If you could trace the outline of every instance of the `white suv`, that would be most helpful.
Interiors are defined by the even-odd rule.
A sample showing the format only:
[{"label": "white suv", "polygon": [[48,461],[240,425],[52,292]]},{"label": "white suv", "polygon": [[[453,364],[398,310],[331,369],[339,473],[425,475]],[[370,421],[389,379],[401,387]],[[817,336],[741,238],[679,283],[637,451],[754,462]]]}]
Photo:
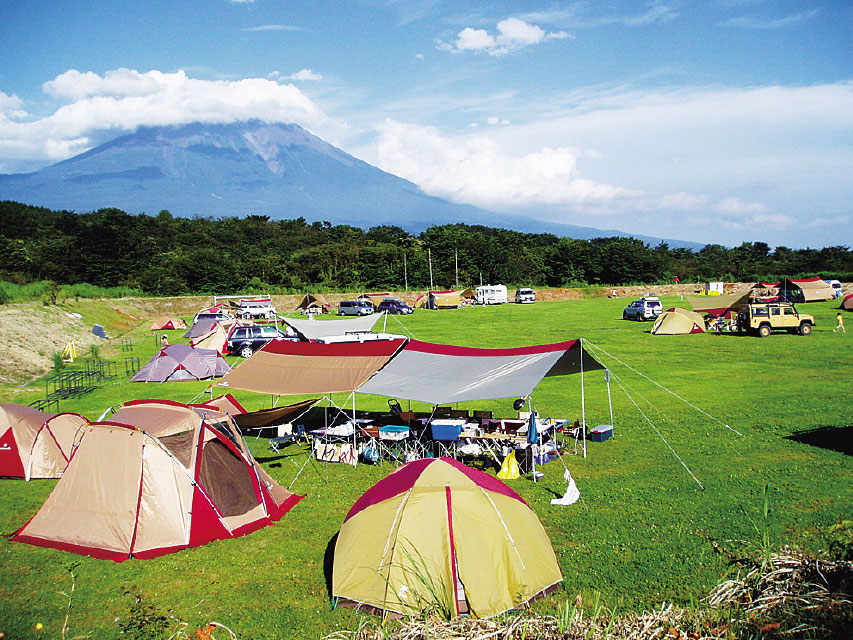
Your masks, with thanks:
[{"label": "white suv", "polygon": [[529,303],[535,303],[536,299],[535,292],[530,288],[518,288],[515,293],[515,302],[520,304]]},{"label": "white suv", "polygon": [[623,311],[623,319],[627,320],[632,319],[641,321],[654,319],[660,316],[662,312],[662,305],[658,297],[654,296],[649,296],[641,298],[630,303]]},{"label": "white suv", "polygon": [[240,316],[245,319],[255,319],[262,318],[271,320],[275,318],[276,310],[271,303],[271,299],[257,299],[253,300],[241,300],[240,305]]}]

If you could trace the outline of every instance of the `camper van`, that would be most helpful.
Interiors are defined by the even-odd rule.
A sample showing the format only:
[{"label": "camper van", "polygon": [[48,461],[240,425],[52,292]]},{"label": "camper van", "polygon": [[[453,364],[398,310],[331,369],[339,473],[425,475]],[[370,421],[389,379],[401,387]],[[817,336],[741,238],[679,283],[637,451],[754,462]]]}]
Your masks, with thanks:
[{"label": "camper van", "polygon": [[507,294],[507,287],[503,285],[484,285],[476,288],[476,294],[475,303],[481,305],[500,304],[507,303],[508,299]]}]

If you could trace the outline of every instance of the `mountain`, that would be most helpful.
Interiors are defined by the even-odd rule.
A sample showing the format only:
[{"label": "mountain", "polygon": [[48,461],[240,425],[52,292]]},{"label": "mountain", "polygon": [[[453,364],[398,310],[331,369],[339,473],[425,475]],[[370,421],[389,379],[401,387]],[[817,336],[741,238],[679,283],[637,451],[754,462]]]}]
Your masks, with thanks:
[{"label": "mountain", "polygon": [[[155,214],[164,208],[179,216],[197,215],[218,217],[260,214],[276,219],[304,218],[367,228],[383,224],[395,224],[415,234],[433,225],[461,222],[580,238],[631,235],[618,231],[540,222],[527,217],[502,215],[471,206],[455,204],[423,193],[417,185],[383,171],[344,152],[295,125],[268,124],[254,121],[220,125],[194,124],[172,127],[140,127],[135,133],[122,136],[69,159],[28,174],[0,174],[0,198],[59,210],[90,211],[111,206],[133,213]],[[699,244],[667,240],[671,247],[702,248]],[[635,236],[655,246],[660,238]]]}]

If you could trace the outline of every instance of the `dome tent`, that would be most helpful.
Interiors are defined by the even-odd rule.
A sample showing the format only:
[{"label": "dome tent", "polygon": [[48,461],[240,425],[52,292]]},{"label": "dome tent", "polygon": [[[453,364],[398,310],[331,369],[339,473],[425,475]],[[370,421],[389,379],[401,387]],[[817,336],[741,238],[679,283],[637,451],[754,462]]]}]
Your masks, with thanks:
[{"label": "dome tent", "polygon": [[188,325],[183,318],[171,316],[158,316],[149,327],[149,329],[154,331],[161,330],[171,330],[188,329]]},{"label": "dome tent", "polygon": [[339,605],[363,609],[375,613],[417,614],[436,607],[451,618],[465,612],[478,617],[492,616],[525,603],[556,588],[563,578],[549,539],[533,510],[510,488],[496,478],[449,458],[423,459],[404,464],[363,494],[348,512],[336,541],[331,590]]},{"label": "dome tent", "polygon": [[675,335],[701,333],[705,333],[705,322],[703,316],[697,312],[679,308],[674,308],[666,311],[657,319],[651,331],[655,335]]},{"label": "dome tent", "polygon": [[183,344],[166,345],[131,378],[131,382],[161,382],[177,380],[199,380],[222,376],[230,371],[231,367],[220,353],[212,349],[196,348]]},{"label": "dome tent", "polygon": [[242,536],[277,521],[303,498],[278,485],[253,459],[230,417],[207,407],[195,407],[167,400],[140,400],[126,403],[112,417],[112,421],[89,424],[66,470],[39,511],[13,535],[12,540],[121,562],[129,558],[150,558],[221,539]]}]

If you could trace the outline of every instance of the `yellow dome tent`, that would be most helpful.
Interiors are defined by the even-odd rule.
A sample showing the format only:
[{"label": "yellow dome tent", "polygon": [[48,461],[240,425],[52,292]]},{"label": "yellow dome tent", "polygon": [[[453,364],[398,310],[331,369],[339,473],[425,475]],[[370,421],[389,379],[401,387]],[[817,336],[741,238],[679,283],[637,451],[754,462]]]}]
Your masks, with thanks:
[{"label": "yellow dome tent", "polygon": [[494,477],[449,458],[427,459],[407,463],[373,486],[356,501],[342,525],[335,547],[332,590],[338,604],[372,612],[408,615],[437,611],[448,619],[466,612],[475,617],[489,617],[522,605],[553,590],[563,579],[551,543],[536,514],[512,489]]}]

